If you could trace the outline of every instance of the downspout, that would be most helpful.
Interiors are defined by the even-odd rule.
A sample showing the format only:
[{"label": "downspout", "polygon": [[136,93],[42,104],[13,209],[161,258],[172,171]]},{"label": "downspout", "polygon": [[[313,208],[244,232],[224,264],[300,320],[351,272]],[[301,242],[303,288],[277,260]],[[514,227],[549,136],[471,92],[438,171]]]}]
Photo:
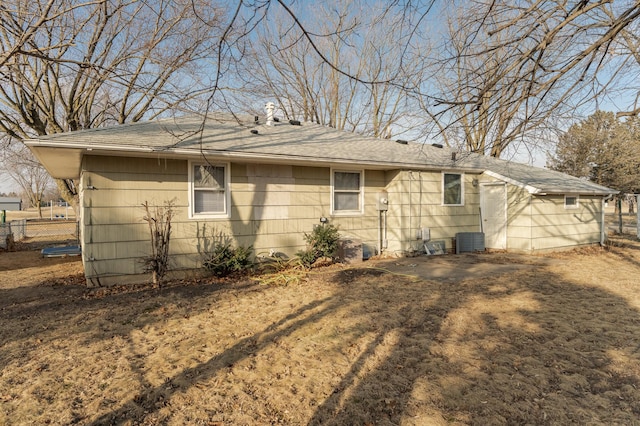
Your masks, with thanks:
[{"label": "downspout", "polygon": [[378,253],[376,254],[381,255],[382,253],[382,236],[381,238],[382,232],[381,230],[382,226],[382,222],[381,224],[382,218],[382,211],[378,209],[378,216],[377,237],[377,245]]},{"label": "downspout", "polygon": [[640,208],[639,210],[640,204],[640,194],[637,194],[636,197],[637,201],[636,205],[637,223],[637,236],[640,240]]},{"label": "downspout", "polygon": [[606,239],[606,235],[605,210],[605,203],[613,198],[614,194],[610,194],[602,198],[601,220],[601,232],[600,245],[604,247]]}]

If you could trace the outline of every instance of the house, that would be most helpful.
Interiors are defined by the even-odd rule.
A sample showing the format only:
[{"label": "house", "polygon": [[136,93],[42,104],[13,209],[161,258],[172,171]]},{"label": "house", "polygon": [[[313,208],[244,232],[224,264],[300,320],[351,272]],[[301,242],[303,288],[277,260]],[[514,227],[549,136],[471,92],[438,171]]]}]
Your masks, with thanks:
[{"label": "house", "polygon": [[22,201],[20,198],[10,197],[0,197],[0,211],[7,211],[5,210],[13,211],[17,211],[22,210]]},{"label": "house", "polygon": [[604,242],[604,201],[616,191],[553,171],[452,150],[441,146],[377,139],[339,131],[312,123],[263,121],[256,117],[242,119],[215,113],[204,118],[195,116],[138,123],[40,137],[25,142],[54,178],[79,178],[79,204],[82,256],[89,285],[103,285],[146,280],[140,259],[150,253],[149,231],[141,205],[146,201],[157,206],[174,199],[176,212],[172,225],[171,255],[173,270],[188,273],[201,266],[202,258],[215,235],[228,235],[237,245],[252,246],[257,256],[277,252],[293,255],[305,246],[303,236],[324,220],[339,226],[341,234],[363,245],[365,254],[384,253],[402,255],[424,251],[425,240],[442,241],[448,251],[453,250],[455,234],[484,231],[486,248],[533,252]]}]

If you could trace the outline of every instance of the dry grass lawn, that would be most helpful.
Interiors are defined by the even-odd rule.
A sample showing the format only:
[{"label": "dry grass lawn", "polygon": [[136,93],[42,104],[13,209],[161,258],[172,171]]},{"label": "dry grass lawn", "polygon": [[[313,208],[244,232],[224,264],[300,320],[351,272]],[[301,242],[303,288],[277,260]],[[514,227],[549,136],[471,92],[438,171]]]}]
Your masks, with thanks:
[{"label": "dry grass lawn", "polygon": [[90,290],[82,286],[81,266],[76,259],[41,259],[34,252],[0,253],[0,424],[99,424],[312,425],[393,425],[640,424],[640,242],[619,238],[613,246],[545,256],[518,256],[501,253],[419,258],[364,263],[359,269],[337,266],[315,269],[304,281],[279,287],[248,280],[173,282],[158,291],[147,286]]}]

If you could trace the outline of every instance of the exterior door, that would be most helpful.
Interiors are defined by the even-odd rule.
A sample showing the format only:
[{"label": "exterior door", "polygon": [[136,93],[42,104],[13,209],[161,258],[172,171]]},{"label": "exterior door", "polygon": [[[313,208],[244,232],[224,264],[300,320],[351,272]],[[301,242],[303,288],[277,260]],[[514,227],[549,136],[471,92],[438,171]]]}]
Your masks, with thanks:
[{"label": "exterior door", "polygon": [[493,249],[507,249],[507,193],[506,184],[502,183],[496,184],[481,184],[480,198],[482,228],[485,235],[485,247]]}]

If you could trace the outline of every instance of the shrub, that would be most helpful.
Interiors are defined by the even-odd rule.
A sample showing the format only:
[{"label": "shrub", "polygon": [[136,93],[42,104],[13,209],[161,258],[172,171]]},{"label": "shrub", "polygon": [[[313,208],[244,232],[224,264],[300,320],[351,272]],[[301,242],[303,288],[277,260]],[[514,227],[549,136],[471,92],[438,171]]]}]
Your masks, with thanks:
[{"label": "shrub", "polygon": [[253,249],[252,245],[248,247],[240,246],[233,249],[229,243],[215,244],[212,251],[206,255],[202,265],[210,272],[217,276],[226,276],[235,272],[242,272],[248,270],[252,264],[251,260],[251,256]]},{"label": "shrub", "polygon": [[309,248],[305,250],[301,250],[297,252],[297,256],[304,267],[308,268],[319,258],[315,253],[313,250]]},{"label": "shrub", "polygon": [[164,206],[156,206],[152,214],[149,203],[146,200],[142,205],[145,210],[146,214],[143,218],[148,224],[150,233],[151,253],[150,255],[142,259],[145,272],[151,272],[154,286],[159,288],[169,268],[169,245],[171,233],[171,222],[175,213],[174,208],[174,200],[164,202]]},{"label": "shrub", "polygon": [[304,239],[307,243],[307,249],[298,252],[297,255],[304,266],[309,267],[318,259],[324,257],[334,260],[338,249],[339,232],[336,226],[329,224],[323,224],[315,227],[310,234],[305,233]]}]

